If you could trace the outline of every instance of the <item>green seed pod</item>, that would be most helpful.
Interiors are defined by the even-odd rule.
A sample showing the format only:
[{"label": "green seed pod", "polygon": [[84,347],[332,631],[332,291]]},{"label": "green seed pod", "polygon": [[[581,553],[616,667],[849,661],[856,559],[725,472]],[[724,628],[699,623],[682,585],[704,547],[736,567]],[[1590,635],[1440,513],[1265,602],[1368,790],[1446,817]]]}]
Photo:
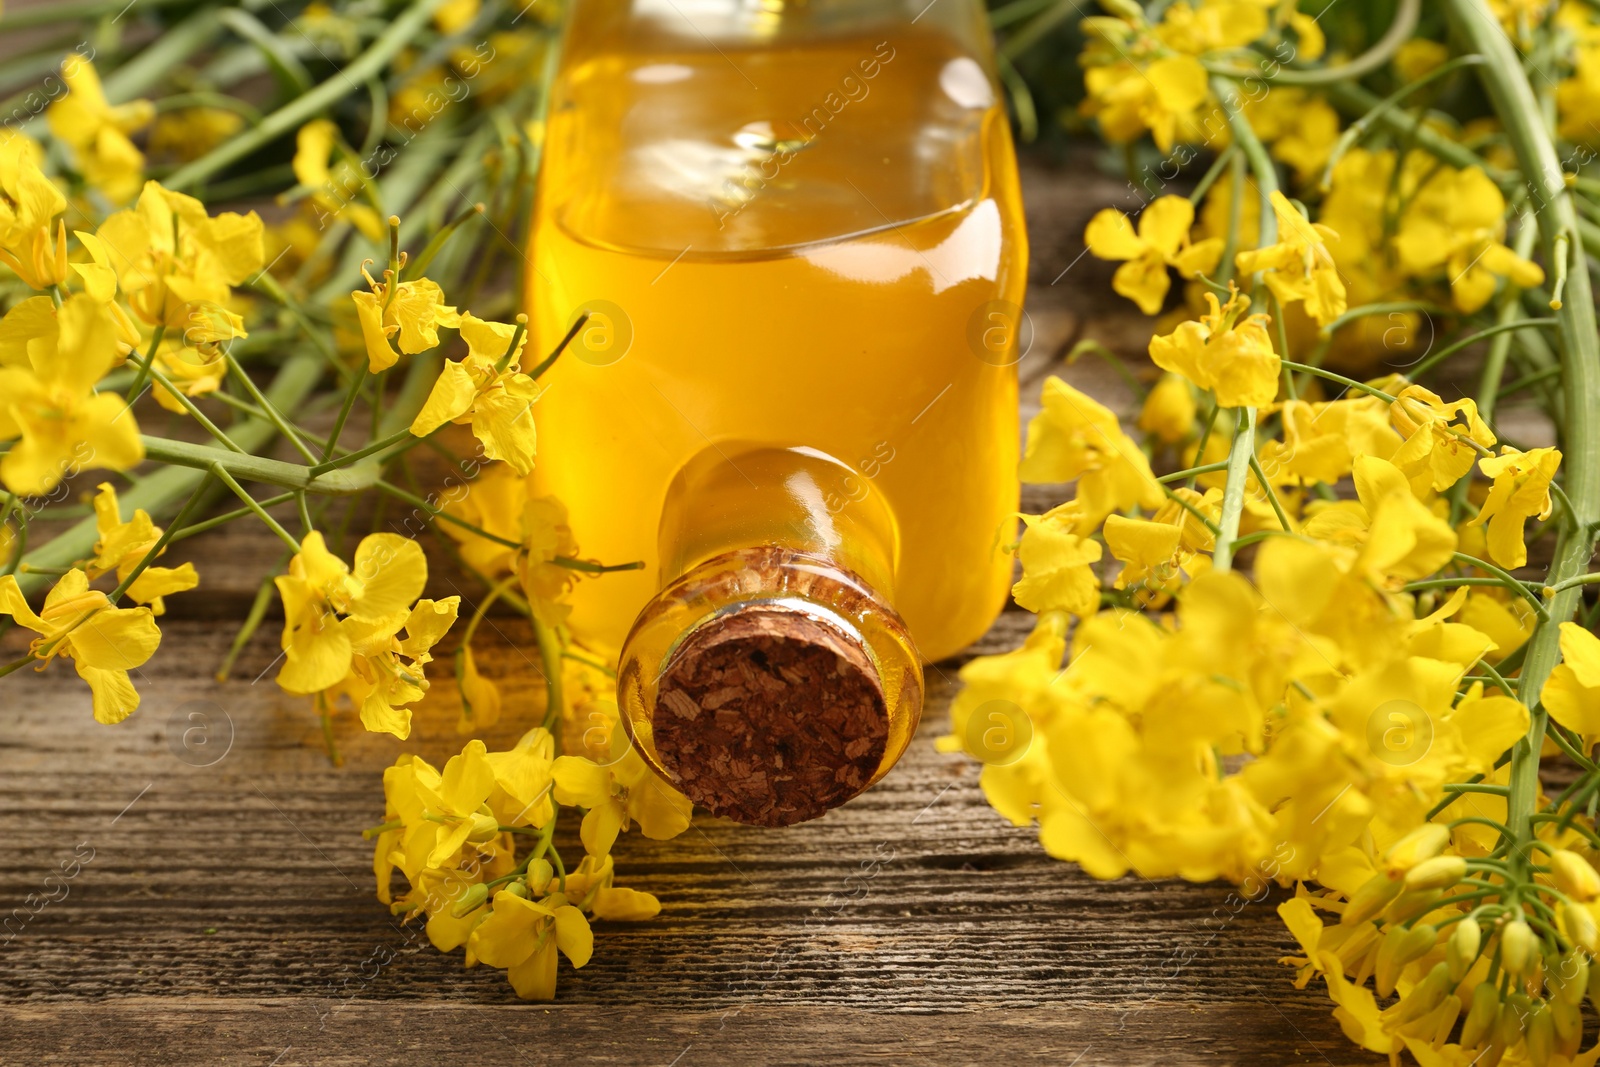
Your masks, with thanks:
[{"label": "green seed pod", "polygon": [[1404,884],[1401,879],[1379,872],[1360,887],[1350,899],[1340,919],[1342,925],[1358,924],[1372,919],[1400,894]]},{"label": "green seed pod", "polygon": [[1521,918],[1505,924],[1500,933],[1501,964],[1507,972],[1514,977],[1524,975],[1533,962],[1536,955],[1536,937],[1531,927]]},{"label": "green seed pod", "polygon": [[1551,878],[1557,888],[1569,897],[1584,903],[1593,901],[1600,896],[1600,875],[1590,863],[1577,854],[1568,850],[1557,850],[1550,855],[1549,861]]},{"label": "green seed pod", "polygon": [[1462,1031],[1460,1041],[1463,1047],[1472,1048],[1480,1047],[1489,1037],[1497,1019],[1501,1003],[1497,989],[1493,983],[1485,981],[1479,983],[1473,990],[1471,1002]]},{"label": "green seed pod", "polygon": [[1459,983],[1464,977],[1479,953],[1481,945],[1481,930],[1475,918],[1469,917],[1457,923],[1448,941],[1446,959],[1452,981]]},{"label": "green seed pod", "polygon": [[1455,885],[1466,875],[1466,861],[1464,857],[1456,856],[1438,856],[1422,862],[1408,871],[1404,879],[1405,888],[1409,891],[1428,889],[1443,889]]}]

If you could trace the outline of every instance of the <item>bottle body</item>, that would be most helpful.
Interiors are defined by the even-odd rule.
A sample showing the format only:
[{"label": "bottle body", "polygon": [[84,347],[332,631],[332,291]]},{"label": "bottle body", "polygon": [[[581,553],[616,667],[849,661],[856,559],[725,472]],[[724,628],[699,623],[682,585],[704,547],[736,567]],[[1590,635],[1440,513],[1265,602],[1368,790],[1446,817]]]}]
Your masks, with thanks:
[{"label": "bottle body", "polygon": [[[586,317],[536,406],[541,488],[562,498],[586,555],[609,562],[643,559],[646,568],[579,585],[570,624],[579,639],[618,649],[654,597],[711,559],[767,545],[831,563],[844,586],[860,585],[900,619],[924,659],[947,657],[983,634],[1005,602],[1012,561],[999,547],[1010,539],[1018,500],[1016,354],[1026,256],[1010,131],[991,76],[986,23],[973,0],[945,0],[923,20],[904,6],[873,0],[676,5],[660,0],[577,0],[551,100],[528,274],[534,350],[550,351],[582,315]],[[891,713],[889,750],[908,737],[920,700]],[[900,666],[873,661],[876,687],[899,690]]]}]

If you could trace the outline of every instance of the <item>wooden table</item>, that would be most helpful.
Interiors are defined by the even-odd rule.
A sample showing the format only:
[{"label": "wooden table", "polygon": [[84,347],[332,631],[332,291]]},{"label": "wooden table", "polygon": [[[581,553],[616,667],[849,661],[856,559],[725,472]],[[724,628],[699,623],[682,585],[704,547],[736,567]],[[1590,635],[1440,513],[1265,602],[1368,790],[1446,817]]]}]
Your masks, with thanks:
[{"label": "wooden table", "polygon": [[[1321,988],[1296,992],[1278,958],[1293,948],[1270,899],[1239,904],[1228,886],[1095,880],[1043,854],[1032,831],[1011,828],[983,802],[975,762],[933,750],[945,728],[960,660],[931,666],[924,723],[907,757],[881,786],[822,819],[785,831],[753,830],[702,818],[671,843],[627,835],[615,850],[621,881],[659,895],[664,912],[648,924],[598,924],[594,961],[578,973],[563,964],[554,1004],[518,1003],[502,973],[435,952],[418,930],[397,925],[374,898],[370,848],[358,831],[382,818],[381,770],[406,748],[439,762],[458,749],[454,687],[437,683],[407,744],[365,733],[347,712],[339,725],[347,766],[331,768],[307,700],[283,694],[270,680],[280,622],[269,619],[224,685],[210,679],[258,583],[281,549],[259,526],[238,524],[179,545],[170,558],[196,560],[202,589],[170,599],[161,651],[136,677],[144,706],[119,727],[93,723],[87,690],[66,664],[0,681],[0,905],[30,917],[0,947],[0,1063],[350,1064],[376,1062],[503,1064],[1059,1063],[1374,1063],[1340,1035]],[[1131,397],[1100,360],[1062,368],[1057,359],[1079,337],[1090,336],[1141,362],[1149,324],[1109,290],[1109,266],[1081,255],[1083,226],[1094,209],[1119,200],[1124,186],[1077,159],[1058,169],[1031,163],[1025,175],[1034,245],[1030,304],[1038,339],[1023,366],[1025,405],[1035,405],[1042,375],[1056,372],[1125,411]],[[493,616],[480,634],[480,667],[505,686],[508,722],[488,738],[491,748],[513,741],[540,689],[529,632],[516,617]],[[1010,610],[975,651],[995,652],[1019,644],[1032,617]],[[464,615],[482,589],[436,565],[430,595],[462,594]],[[1038,511],[1063,496],[1032,489],[1024,505]],[[3,643],[6,660],[22,647],[15,633]]]}]

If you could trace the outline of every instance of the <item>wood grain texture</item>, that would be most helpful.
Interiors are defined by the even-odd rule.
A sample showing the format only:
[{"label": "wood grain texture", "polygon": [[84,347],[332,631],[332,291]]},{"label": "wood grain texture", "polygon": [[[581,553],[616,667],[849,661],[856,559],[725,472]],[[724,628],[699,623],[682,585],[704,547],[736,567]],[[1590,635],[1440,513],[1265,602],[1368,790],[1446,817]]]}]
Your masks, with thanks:
[{"label": "wood grain texture", "polygon": [[[638,925],[598,923],[595,959],[578,973],[563,965],[556,1004],[521,1005],[500,973],[433,951],[418,931],[397,925],[374,899],[369,847],[358,831],[382,817],[381,770],[406,749],[438,762],[459,748],[453,688],[437,684],[406,744],[364,733],[347,713],[338,729],[348,766],[330,768],[309,705],[271,684],[278,624],[270,619],[223,685],[210,678],[278,545],[257,526],[243,524],[177,546],[172,557],[195,559],[205,582],[197,593],[171,598],[162,651],[135,676],[144,706],[117,728],[93,724],[86,690],[69,669],[9,677],[0,688],[0,912],[32,917],[0,934],[0,1063],[350,1064],[376,1062],[672,1064],[1006,1062],[1067,1064],[1372,1063],[1340,1035],[1320,990],[1295,991],[1278,959],[1292,947],[1268,900],[1240,901],[1227,886],[1094,880],[1043,855],[1031,830],[1010,827],[984,803],[974,762],[933,749],[946,725],[959,662],[930,667],[925,722],[903,762],[879,787],[819,820],[786,830],[755,830],[700,817],[683,837],[660,844],[629,834],[616,849],[621,882],[656,892],[665,907],[659,919]],[[1034,349],[1022,366],[1026,406],[1049,370],[1127,411],[1132,394],[1098,359],[1062,369],[1055,360],[1093,321],[1111,322],[1107,266],[1078,256],[1086,217],[1122,187],[1079,165],[1065,177],[1030,168],[1027,186],[1035,224]],[[531,635],[517,617],[492,616],[480,633],[480,668],[506,692],[505,724],[486,740],[508,745],[543,701]],[[973,652],[997,652],[1019,644],[1032,617],[1008,611]],[[447,566],[434,565],[429,591],[475,603],[482,591]],[[1142,347],[1142,322],[1122,316],[1119,347]],[[1036,486],[1024,506],[1041,510],[1065,494]],[[570,826],[557,841],[580,850]]]}]

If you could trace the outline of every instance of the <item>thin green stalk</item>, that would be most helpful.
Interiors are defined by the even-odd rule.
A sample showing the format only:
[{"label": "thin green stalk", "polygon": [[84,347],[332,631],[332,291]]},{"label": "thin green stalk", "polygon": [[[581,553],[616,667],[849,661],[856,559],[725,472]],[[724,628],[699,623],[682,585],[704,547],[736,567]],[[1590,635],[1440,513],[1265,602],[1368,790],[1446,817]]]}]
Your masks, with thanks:
[{"label": "thin green stalk", "polygon": [[1345,62],[1328,67],[1312,69],[1296,69],[1279,66],[1271,60],[1263,59],[1262,67],[1271,61],[1277,69],[1270,73],[1265,70],[1242,70],[1218,64],[1208,66],[1214,73],[1236,78],[1260,78],[1274,84],[1296,86],[1322,86],[1342,82],[1353,82],[1384,66],[1413,34],[1420,16],[1421,0],[1400,0],[1395,9],[1395,16],[1385,34],[1363,53]]},{"label": "thin green stalk", "polygon": [[1283,366],[1335,382],[1379,398],[1389,403],[1394,403],[1397,398],[1382,390],[1367,384],[1315,366],[1284,360]]},{"label": "thin green stalk", "polygon": [[308,461],[315,462],[316,458],[287,419],[270,403],[231,352],[224,350],[224,356],[228,366],[255,403],[262,414]]},{"label": "thin green stalk", "polygon": [[1213,555],[1213,569],[1223,572],[1231,570],[1234,542],[1238,535],[1250,462],[1254,455],[1255,423],[1255,408],[1239,409],[1235,435],[1230,448],[1227,476]]},{"label": "thin green stalk", "polygon": [[1416,380],[1451,355],[1469,346],[1492,336],[1532,327],[1558,327],[1558,320],[1553,318],[1540,318],[1538,319],[1519,319],[1494,325],[1453,343],[1430,355],[1420,363],[1409,370],[1408,377]]},{"label": "thin green stalk", "polygon": [[1283,530],[1287,532],[1292,530],[1292,526],[1280,501],[1275,491],[1271,485],[1252,447],[1248,459],[1251,470],[1255,473]]},{"label": "thin green stalk", "polygon": [[1157,482],[1164,484],[1185,479],[1203,474],[1224,470],[1228,468],[1228,461],[1224,460],[1175,472],[1158,477]]},{"label": "thin green stalk", "polygon": [[158,385],[162,386],[179,403],[181,407],[215,439],[232,453],[245,453],[244,449],[202,412],[189,396],[183,393],[160,371],[152,363],[146,365],[145,369]]},{"label": "thin green stalk", "polygon": [[221,463],[213,463],[211,471],[220,480],[276,535],[293,551],[297,553],[301,550],[299,542],[291,535],[238,483]]}]

